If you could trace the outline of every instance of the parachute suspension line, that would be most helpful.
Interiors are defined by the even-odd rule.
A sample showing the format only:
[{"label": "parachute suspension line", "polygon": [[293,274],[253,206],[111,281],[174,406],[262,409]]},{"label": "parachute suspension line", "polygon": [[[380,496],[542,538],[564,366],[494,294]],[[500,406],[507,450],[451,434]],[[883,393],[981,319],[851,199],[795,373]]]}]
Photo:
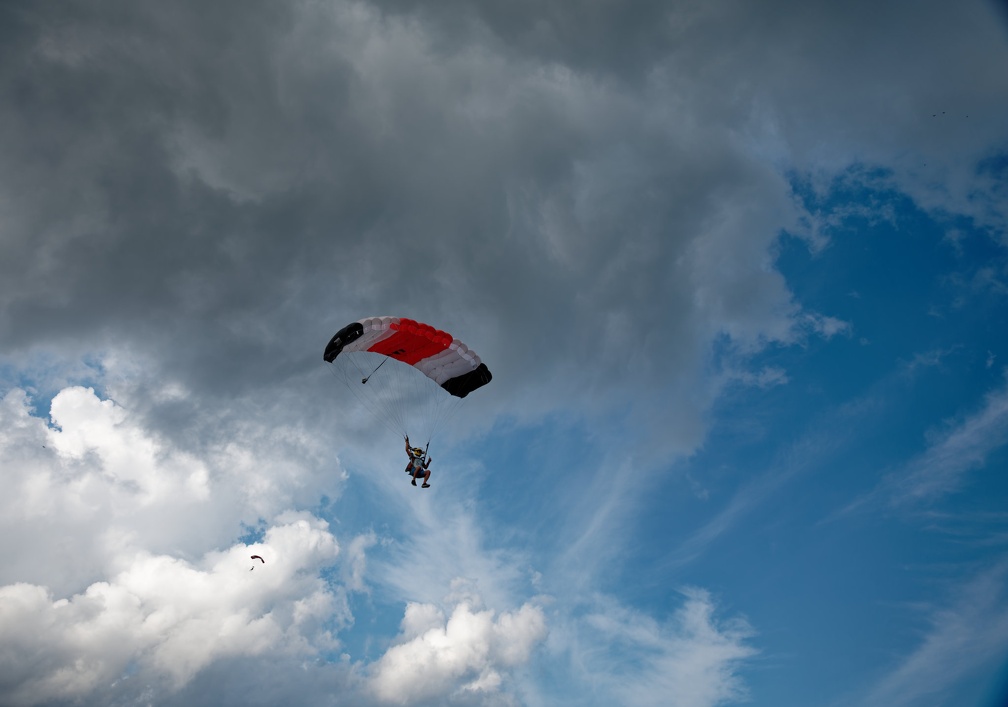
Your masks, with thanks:
[{"label": "parachute suspension line", "polygon": [[429,445],[447,412],[461,400],[445,393],[436,382],[411,366],[391,366],[383,375],[394,380],[389,387],[396,400],[393,413],[399,416],[397,423],[403,426],[401,434],[408,435],[417,442],[425,441]]},{"label": "parachute suspension line", "polygon": [[[377,393],[376,398],[382,405],[385,417],[390,421],[390,426],[400,435],[406,435],[407,409],[401,383],[402,371],[396,366],[386,369],[386,373],[375,381],[380,387],[371,393]],[[372,371],[367,377],[369,379],[390,357],[386,356]],[[375,354],[370,354],[372,362]]]},{"label": "parachute suspension line", "polygon": [[453,396],[440,396],[429,403],[427,416],[429,421],[430,437],[433,438],[440,430],[445,425],[453,418],[465,402],[465,400],[461,398]]},{"label": "parachute suspension line", "polygon": [[334,363],[329,364],[331,374],[343,383],[360,404],[365,408],[388,429],[394,433],[399,433],[398,429],[390,423],[380,405],[357,390],[358,378],[351,379],[349,367],[346,363],[348,359],[360,374],[362,372],[357,363],[348,357],[344,361],[343,365],[338,365]]}]

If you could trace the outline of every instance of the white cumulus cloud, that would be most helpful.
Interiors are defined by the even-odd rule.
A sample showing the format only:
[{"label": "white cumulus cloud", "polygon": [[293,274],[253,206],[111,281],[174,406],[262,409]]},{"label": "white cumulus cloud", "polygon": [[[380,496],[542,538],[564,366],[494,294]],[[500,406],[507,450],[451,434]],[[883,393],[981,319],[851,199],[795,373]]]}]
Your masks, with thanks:
[{"label": "white cumulus cloud", "polygon": [[496,615],[493,610],[477,610],[467,603],[457,604],[446,621],[438,608],[430,604],[408,604],[402,624],[402,641],[392,646],[375,665],[371,683],[374,694],[383,701],[403,704],[435,698],[447,698],[457,690],[493,694],[501,688],[504,673],[528,661],[534,649],[546,636],[546,621],[542,608],[528,602],[517,610]]}]

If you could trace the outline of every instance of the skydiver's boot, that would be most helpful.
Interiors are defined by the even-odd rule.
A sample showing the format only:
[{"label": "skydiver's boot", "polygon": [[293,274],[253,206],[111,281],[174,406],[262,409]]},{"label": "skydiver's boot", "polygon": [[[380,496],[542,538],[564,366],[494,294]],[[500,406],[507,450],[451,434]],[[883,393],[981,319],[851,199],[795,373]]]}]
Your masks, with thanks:
[{"label": "skydiver's boot", "polygon": [[430,484],[425,482],[420,486],[423,488],[429,488],[430,486]]},{"label": "skydiver's boot", "polygon": [[411,483],[413,486],[417,486],[415,477],[413,478],[411,482]]}]

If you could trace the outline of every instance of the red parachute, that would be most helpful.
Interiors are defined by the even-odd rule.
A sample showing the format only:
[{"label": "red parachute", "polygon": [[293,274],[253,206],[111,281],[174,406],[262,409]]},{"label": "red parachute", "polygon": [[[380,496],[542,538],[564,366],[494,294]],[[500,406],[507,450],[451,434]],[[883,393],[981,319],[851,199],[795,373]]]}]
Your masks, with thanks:
[{"label": "red parachute", "polygon": [[335,374],[368,410],[392,430],[405,437],[412,431],[414,439],[431,439],[438,427],[452,415],[466,396],[491,381],[492,375],[478,355],[454,336],[430,325],[406,318],[382,316],[360,319],[339,330],[326,345],[323,358],[330,363]]}]

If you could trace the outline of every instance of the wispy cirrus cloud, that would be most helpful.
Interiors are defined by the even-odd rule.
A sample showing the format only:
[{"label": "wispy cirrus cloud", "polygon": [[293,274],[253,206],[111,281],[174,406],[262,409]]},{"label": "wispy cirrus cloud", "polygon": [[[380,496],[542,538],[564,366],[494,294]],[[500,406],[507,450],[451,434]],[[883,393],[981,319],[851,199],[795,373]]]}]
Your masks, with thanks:
[{"label": "wispy cirrus cloud", "polygon": [[1008,379],[1001,386],[987,393],[980,408],[951,423],[945,428],[930,434],[930,442],[924,451],[889,474],[870,492],[857,499],[833,515],[837,517],[862,509],[883,504],[899,508],[907,508],[931,502],[960,488],[966,475],[976,469],[983,467],[990,455],[1008,443]]},{"label": "wispy cirrus cloud", "polygon": [[553,650],[567,653],[581,691],[574,692],[572,704],[603,704],[662,705],[673,707],[710,707],[746,699],[747,691],[740,674],[744,664],[758,652],[750,643],[756,632],[743,617],[719,618],[714,600],[706,590],[686,588],[676,594],[684,600],[667,621],[661,621],[624,605],[610,597],[596,596],[586,604],[584,615],[558,629],[551,645]]},{"label": "wispy cirrus cloud", "polygon": [[672,567],[688,564],[708,550],[710,546],[739,525],[752,513],[776,494],[796,477],[813,471],[849,442],[866,420],[871,419],[879,406],[876,394],[870,393],[829,411],[816,420],[794,441],[780,450],[770,467],[751,474],[752,478],[744,482],[725,504],[705,523],[694,531],[667,554],[666,561]]},{"label": "wispy cirrus cloud", "polygon": [[858,703],[867,706],[905,707],[939,704],[945,690],[987,666],[1002,664],[1008,657],[1008,559],[1004,559],[993,567],[974,576],[960,587],[950,603],[945,606],[931,608],[927,620],[929,628],[916,648],[899,662],[889,673],[876,682]]},{"label": "wispy cirrus cloud", "polygon": [[900,504],[928,501],[959,488],[962,478],[971,470],[981,467],[991,453],[1008,443],[1008,381],[999,388],[988,393],[981,408],[947,430],[937,433],[927,450],[911,462],[888,483],[893,502]]}]

